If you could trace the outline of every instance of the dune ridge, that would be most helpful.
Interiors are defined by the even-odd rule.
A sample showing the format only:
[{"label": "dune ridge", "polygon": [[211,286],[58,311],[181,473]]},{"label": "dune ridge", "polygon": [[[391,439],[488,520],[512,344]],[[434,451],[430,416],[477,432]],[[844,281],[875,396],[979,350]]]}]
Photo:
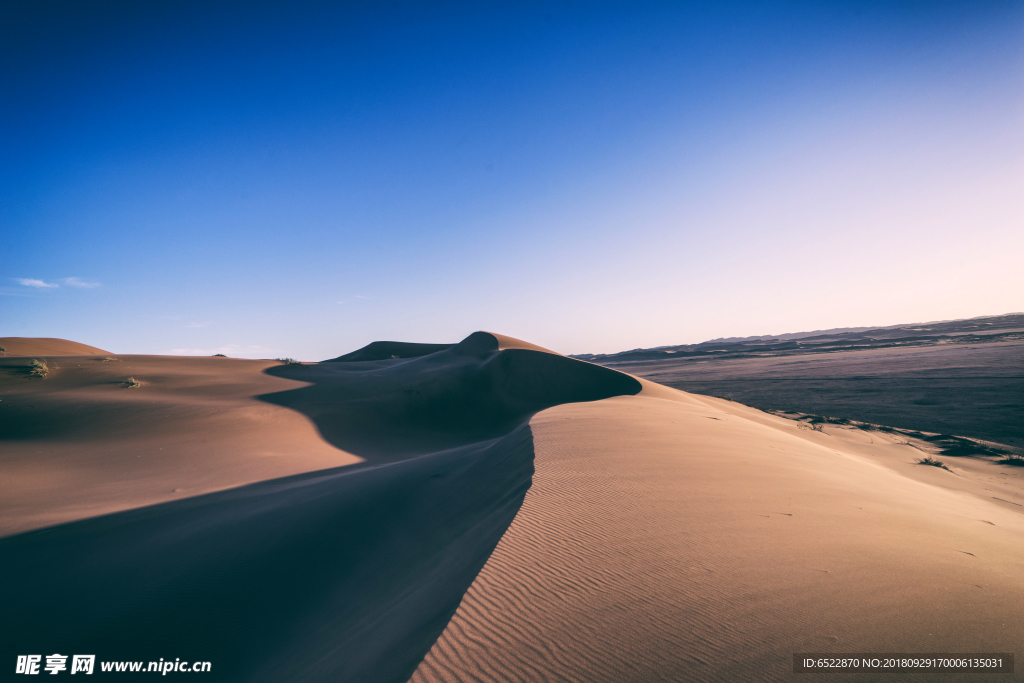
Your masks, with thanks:
[{"label": "dune ridge", "polygon": [[[306,367],[282,366],[268,370],[272,375],[308,381],[307,387],[261,396],[262,400],[307,414],[328,442],[364,457],[403,458],[412,453],[428,452],[504,434],[531,414],[560,403],[597,400],[615,395],[640,393],[642,384],[630,375],[552,353],[526,343],[485,332],[475,332],[457,344],[431,354],[403,359],[321,364]],[[336,397],[340,382],[348,399],[339,402]]]},{"label": "dune ridge", "polygon": [[470,347],[482,352],[513,349],[538,351],[554,355],[562,355],[542,347],[507,336],[484,331],[480,331],[471,335],[458,344],[437,344],[384,341],[375,341],[357,350],[323,362],[355,362],[417,358],[460,346],[463,351]]}]

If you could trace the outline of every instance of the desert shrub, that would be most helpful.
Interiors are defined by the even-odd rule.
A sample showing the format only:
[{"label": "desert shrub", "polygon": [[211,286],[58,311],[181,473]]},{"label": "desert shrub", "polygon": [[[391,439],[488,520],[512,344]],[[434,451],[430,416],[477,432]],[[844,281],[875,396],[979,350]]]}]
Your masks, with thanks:
[{"label": "desert shrub", "polygon": [[227,357],[225,356],[227,355],[218,353],[219,354],[213,354],[213,357]]},{"label": "desert shrub", "polygon": [[276,360],[280,362],[285,365],[300,365],[302,363],[292,358],[277,358]]},{"label": "desert shrub", "polygon": [[102,362],[112,362],[118,360],[115,358],[107,356],[99,360]]},{"label": "desert shrub", "polygon": [[1020,467],[1024,467],[1024,457],[1017,455],[1012,454],[998,461],[1001,465],[1002,464]]},{"label": "desert shrub", "polygon": [[813,422],[798,422],[798,428],[802,430],[807,430],[825,433],[823,429],[823,423]]},{"label": "desert shrub", "polygon": [[29,372],[30,376],[34,376],[42,378],[46,378],[49,372],[49,368],[44,360],[34,359],[31,363]]},{"label": "desert shrub", "polygon": [[918,459],[917,463],[919,464],[932,466],[941,468],[950,471],[948,467],[942,461],[928,457]]},{"label": "desert shrub", "polygon": [[123,384],[126,388],[140,388],[142,385],[142,383],[133,377],[129,377]]}]

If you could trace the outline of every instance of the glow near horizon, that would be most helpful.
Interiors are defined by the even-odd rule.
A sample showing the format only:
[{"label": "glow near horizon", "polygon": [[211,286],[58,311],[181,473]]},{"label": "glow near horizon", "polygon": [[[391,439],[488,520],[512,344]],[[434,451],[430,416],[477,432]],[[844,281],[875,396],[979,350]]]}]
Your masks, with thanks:
[{"label": "glow near horizon", "polygon": [[[377,8],[357,17],[326,17],[363,39],[341,49],[303,14],[270,52],[244,65],[229,51],[275,31],[270,20],[247,23],[219,50],[202,41],[194,64],[181,61],[185,34],[170,28],[137,68],[124,45],[79,66],[58,59],[38,77],[71,92],[73,107],[32,90],[3,116],[13,164],[4,173],[2,336],[58,336],[128,354],[183,352],[320,359],[344,353],[376,339],[454,342],[476,329],[490,329],[567,353],[614,351],[727,337],[968,317],[1024,310],[1024,121],[1020,4],[906,6],[901,10],[854,2],[841,8],[730,6],[733,13],[694,6],[684,10],[493,5],[486,11],[451,4],[434,13]],[[256,78],[275,67],[277,78]]]}]

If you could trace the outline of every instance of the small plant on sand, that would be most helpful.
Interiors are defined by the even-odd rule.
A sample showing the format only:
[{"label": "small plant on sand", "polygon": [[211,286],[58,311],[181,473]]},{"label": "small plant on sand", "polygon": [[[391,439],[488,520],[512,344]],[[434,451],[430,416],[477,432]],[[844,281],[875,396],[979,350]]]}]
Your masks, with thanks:
[{"label": "small plant on sand", "polygon": [[142,383],[133,377],[129,377],[124,383],[123,381],[123,386],[130,388],[139,388],[143,386]]},{"label": "small plant on sand", "polygon": [[117,360],[118,359],[109,356],[101,359],[100,358],[101,362],[112,362]]},{"label": "small plant on sand", "polygon": [[1017,455],[1010,454],[1004,458],[998,461],[1001,464],[1015,466],[1020,467],[1024,467],[1024,457]]},{"label": "small plant on sand", "polygon": [[0,356],[5,356],[6,354],[6,350],[4,347],[0,346]]},{"label": "small plant on sand", "polygon": [[797,429],[815,431],[821,433],[825,433],[823,427],[823,423],[805,422],[800,422]]},{"label": "small plant on sand", "polygon": [[302,363],[292,358],[277,358],[276,360],[280,362],[285,365],[302,365]]},{"label": "small plant on sand", "polygon": [[42,378],[46,378],[49,372],[49,369],[45,361],[36,359],[31,362],[30,366],[29,375]]},{"label": "small plant on sand", "polygon": [[927,465],[936,467],[951,471],[942,461],[928,457],[917,460],[917,464]]},{"label": "small plant on sand", "polygon": [[219,354],[213,354],[213,357],[227,357],[225,356],[227,355],[218,353]]}]

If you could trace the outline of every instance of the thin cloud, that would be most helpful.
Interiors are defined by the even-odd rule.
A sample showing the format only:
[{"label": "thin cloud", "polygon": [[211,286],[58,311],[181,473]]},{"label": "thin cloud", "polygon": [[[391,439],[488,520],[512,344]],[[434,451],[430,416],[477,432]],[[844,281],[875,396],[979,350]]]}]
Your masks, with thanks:
[{"label": "thin cloud", "polygon": [[63,279],[63,281],[66,285],[79,288],[94,288],[100,286],[99,282],[84,281],[77,277],[68,277]]},{"label": "thin cloud", "polygon": [[24,286],[38,288],[56,288],[60,286],[55,283],[49,283],[42,280],[30,278],[14,278],[15,281]]}]

